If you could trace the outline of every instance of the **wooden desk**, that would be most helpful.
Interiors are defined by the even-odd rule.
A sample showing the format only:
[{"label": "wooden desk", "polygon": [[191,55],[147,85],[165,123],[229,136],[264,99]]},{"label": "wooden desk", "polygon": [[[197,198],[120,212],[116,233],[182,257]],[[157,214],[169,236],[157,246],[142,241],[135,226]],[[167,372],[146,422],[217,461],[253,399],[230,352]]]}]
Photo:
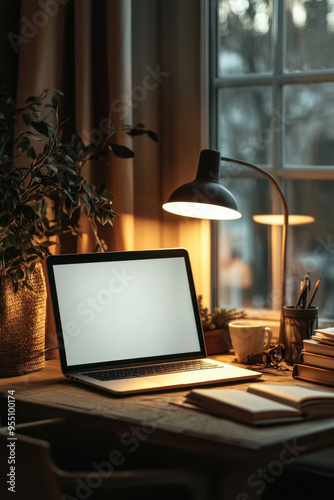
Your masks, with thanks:
[{"label": "wooden desk", "polygon": [[[267,427],[255,428],[178,406],[185,396],[186,391],[178,391],[121,397],[116,397],[104,392],[68,380],[61,374],[58,360],[50,360],[42,371],[28,375],[0,380],[0,413],[2,417],[2,431],[6,430],[8,390],[15,390],[15,407],[17,423],[38,420],[62,417],[70,420],[83,429],[96,429],[100,432],[111,432],[125,441],[128,437],[128,447],[143,443],[161,447],[170,455],[172,461],[178,455],[191,465],[196,464],[201,469],[219,470],[220,476],[225,479],[220,486],[221,498],[237,498],[243,500],[260,497],[254,496],[254,487],[250,486],[250,493],[245,493],[249,487],[247,480],[260,467],[289,458],[290,462],[302,455],[334,444],[334,418],[322,419]],[[263,375],[263,381],[279,383],[299,383],[291,378],[291,372],[274,372]],[[244,390],[253,382],[233,384],[233,386]],[[216,357],[224,362],[234,362],[231,355]],[[230,473],[238,470],[238,482]],[[256,383],[263,383],[262,379]]]}]

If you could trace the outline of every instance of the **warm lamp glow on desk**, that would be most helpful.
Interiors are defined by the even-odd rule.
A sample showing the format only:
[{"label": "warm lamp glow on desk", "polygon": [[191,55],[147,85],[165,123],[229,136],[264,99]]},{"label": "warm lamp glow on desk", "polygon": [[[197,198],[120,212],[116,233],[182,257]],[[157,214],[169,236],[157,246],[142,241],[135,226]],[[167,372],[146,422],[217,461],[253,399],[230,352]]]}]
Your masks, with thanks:
[{"label": "warm lamp glow on desk", "polygon": [[253,169],[272,182],[280,198],[283,208],[284,215],[280,215],[279,223],[283,225],[282,238],[281,293],[280,326],[279,342],[284,342],[283,310],[285,303],[285,284],[286,264],[287,242],[287,229],[290,221],[288,211],[287,203],[281,188],[277,181],[272,175],[258,167],[250,163],[230,158],[221,157],[219,151],[213,150],[204,150],[201,151],[197,175],[195,180],[183,185],[175,190],[171,195],[168,201],[162,206],[165,210],[174,214],[191,217],[215,220],[230,220],[237,219],[241,217],[235,198],[227,189],[220,184],[219,177],[220,163],[223,161],[238,164]]}]

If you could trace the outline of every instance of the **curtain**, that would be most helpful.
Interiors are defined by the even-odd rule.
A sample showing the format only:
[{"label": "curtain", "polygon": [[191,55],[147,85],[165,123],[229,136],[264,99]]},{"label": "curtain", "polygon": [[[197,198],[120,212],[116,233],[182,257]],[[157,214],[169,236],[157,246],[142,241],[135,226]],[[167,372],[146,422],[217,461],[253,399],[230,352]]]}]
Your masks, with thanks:
[{"label": "curtain", "polygon": [[[200,150],[205,146],[205,139],[201,135],[203,117],[201,113],[202,101],[200,50],[200,0],[112,0],[22,0],[18,2],[0,0],[1,55],[1,70],[6,86],[16,94],[17,103],[21,104],[29,95],[37,95],[45,88],[59,88],[65,95],[60,104],[60,119],[64,121],[64,137],[68,140],[75,131],[85,140],[99,141],[102,131],[110,121],[116,126],[141,123],[157,133],[160,142],[156,143],[147,136],[140,136],[133,139],[123,134],[119,136],[119,142],[133,149],[135,153],[135,159],[118,159],[110,153],[107,165],[97,167],[86,165],[84,174],[91,183],[98,184],[107,179],[109,189],[115,196],[113,206],[118,214],[113,227],[102,227],[100,233],[110,251],[183,246],[189,250],[197,293],[203,295],[205,303],[210,303],[210,227],[208,222],[185,219],[163,212],[161,205],[177,186],[195,177]],[[83,220],[81,226],[85,233],[82,237],[62,236],[60,251],[64,253],[92,251],[94,247],[93,236]],[[52,344],[52,320],[49,314],[49,331]]]},{"label": "curtain", "polygon": [[132,3],[132,62],[133,74],[132,98],[134,122],[141,121],[158,133],[159,145],[150,143],[148,138],[133,145],[136,155],[134,173],[135,184],[134,203],[135,227],[135,248],[173,247],[178,246],[185,247],[189,251],[197,293],[203,295],[205,305],[210,305],[210,223],[169,214],[161,209],[161,205],[178,186],[195,178],[200,150],[207,146],[207,138],[202,136],[203,123],[207,118],[203,114],[203,93],[202,84],[201,47],[200,33],[201,17],[201,0],[143,0]]}]

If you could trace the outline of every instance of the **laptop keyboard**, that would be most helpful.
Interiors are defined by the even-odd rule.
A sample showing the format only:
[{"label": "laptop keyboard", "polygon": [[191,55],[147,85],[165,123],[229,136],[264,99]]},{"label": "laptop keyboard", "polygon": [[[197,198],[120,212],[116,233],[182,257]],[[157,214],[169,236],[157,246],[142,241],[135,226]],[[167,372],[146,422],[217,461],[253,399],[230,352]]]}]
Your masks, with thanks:
[{"label": "laptop keyboard", "polygon": [[215,363],[203,360],[194,360],[192,361],[187,361],[167,363],[160,365],[152,365],[140,367],[125,368],[119,369],[102,371],[98,372],[93,372],[85,375],[101,381],[106,381],[146,376],[155,375],[168,374],[180,372],[199,370],[221,367],[222,366]]}]

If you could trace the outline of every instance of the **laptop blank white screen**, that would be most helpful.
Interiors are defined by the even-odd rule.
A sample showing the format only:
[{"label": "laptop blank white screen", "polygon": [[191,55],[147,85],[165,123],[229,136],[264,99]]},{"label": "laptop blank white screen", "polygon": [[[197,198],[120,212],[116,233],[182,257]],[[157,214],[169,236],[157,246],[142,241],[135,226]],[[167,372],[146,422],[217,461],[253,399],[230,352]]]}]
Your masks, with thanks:
[{"label": "laptop blank white screen", "polygon": [[66,356],[68,366],[142,358],[180,354],[200,351],[200,346],[189,286],[185,263],[183,257],[67,264],[60,264],[53,267]]}]

